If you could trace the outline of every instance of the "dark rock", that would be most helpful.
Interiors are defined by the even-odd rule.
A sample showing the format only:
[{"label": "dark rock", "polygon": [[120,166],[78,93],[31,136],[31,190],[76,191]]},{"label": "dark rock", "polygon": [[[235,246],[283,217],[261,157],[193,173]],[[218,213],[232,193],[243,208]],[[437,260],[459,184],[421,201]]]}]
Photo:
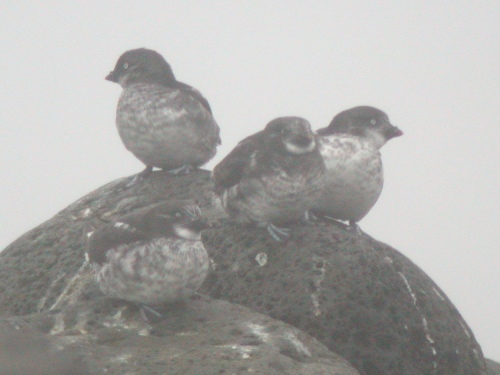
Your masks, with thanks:
[{"label": "dark rock", "polygon": [[486,363],[488,371],[487,372],[488,375],[500,375],[500,363],[494,361],[489,359],[486,359]]},{"label": "dark rock", "polygon": [[[47,314],[54,314],[66,305],[78,305],[88,287],[79,281],[84,270],[85,233],[109,220],[166,199],[183,199],[196,198],[203,212],[214,223],[214,229],[204,231],[203,240],[213,261],[213,269],[202,289],[214,297],[239,303],[304,330],[347,359],[364,375],[387,374],[464,374],[469,375],[486,374],[482,352],[469,328],[448,298],[417,266],[395,250],[365,235],[356,235],[330,224],[320,223],[313,226],[296,226],[288,243],[276,243],[263,229],[238,227],[227,222],[212,203],[212,187],[208,171],[198,171],[185,176],[172,176],[164,172],[156,172],[145,181],[127,188],[130,178],[115,181],[82,198],[46,222],[22,236],[0,253],[0,315],[22,315],[40,312],[36,328],[54,334],[53,320]],[[98,315],[88,322],[81,310],[64,311],[65,322],[61,329],[65,338],[73,330],[75,337],[80,337],[78,322],[85,321],[86,329],[93,324],[100,327],[94,342],[104,346],[124,342],[124,330],[111,327],[104,329]],[[101,310],[107,314],[114,305],[108,298],[96,306],[96,315]],[[294,353],[292,347],[279,349],[284,354]],[[280,369],[283,365],[278,361],[270,367]]]},{"label": "dark rock", "polygon": [[232,225],[204,232],[203,241],[213,262],[213,269],[201,290],[212,296],[241,304],[304,330],[347,359],[364,375],[390,374],[431,374],[470,375],[486,373],[482,351],[467,324],[442,290],[419,268],[396,250],[365,235],[356,235],[330,223],[319,223],[313,226],[297,226],[287,244],[273,241],[264,230],[249,228],[245,229]]},{"label": "dark rock", "polygon": [[55,344],[54,340],[41,333],[28,325],[17,325],[12,321],[4,320],[0,320],[0,374],[17,374],[30,375],[34,374],[45,375],[80,375],[89,374],[88,369],[82,358],[74,347],[68,346],[62,347]]},{"label": "dark rock", "polygon": [[[339,356],[331,352],[315,339],[293,327],[238,305],[199,296],[183,304],[162,311],[166,319],[151,325],[143,319],[137,306],[120,301],[112,300],[100,294],[93,282],[89,268],[81,270],[79,276],[74,281],[75,287],[72,295],[66,295],[53,310],[21,317],[0,319],[0,374],[53,374],[57,375],[102,374],[139,374],[202,375],[240,373],[269,374],[342,375],[360,375],[357,371]],[[6,335],[1,328],[16,326],[19,332],[30,332],[28,336],[18,333],[14,341],[12,333]],[[45,336],[37,330],[45,331]]]}]

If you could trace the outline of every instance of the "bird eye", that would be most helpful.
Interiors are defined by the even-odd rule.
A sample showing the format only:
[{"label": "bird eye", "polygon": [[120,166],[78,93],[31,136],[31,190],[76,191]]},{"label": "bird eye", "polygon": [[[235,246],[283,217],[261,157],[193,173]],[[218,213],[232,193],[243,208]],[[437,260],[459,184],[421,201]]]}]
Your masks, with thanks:
[{"label": "bird eye", "polygon": [[183,215],[179,212],[176,212],[175,215],[176,217],[180,217]]},{"label": "bird eye", "polygon": [[371,119],[370,122],[373,126],[374,125],[376,124],[376,120],[375,119]]},{"label": "bird eye", "polygon": [[128,69],[129,65],[128,63],[124,63],[123,66],[124,69]]}]

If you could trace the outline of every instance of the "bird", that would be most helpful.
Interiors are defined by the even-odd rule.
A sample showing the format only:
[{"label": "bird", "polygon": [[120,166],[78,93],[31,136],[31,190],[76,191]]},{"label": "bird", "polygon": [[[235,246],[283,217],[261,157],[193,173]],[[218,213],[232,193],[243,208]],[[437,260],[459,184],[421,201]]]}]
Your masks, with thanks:
[{"label": "bird", "polygon": [[217,199],[230,218],[240,224],[256,224],[267,229],[270,235],[277,241],[282,241],[288,238],[290,230],[283,226],[303,218],[314,201],[318,198],[322,188],[325,168],[314,134],[308,121],[299,117],[279,117],[269,122],[263,130],[244,139],[214,168],[212,173]]},{"label": "bird", "polygon": [[198,90],[176,79],[170,66],[162,56],[154,50],[140,48],[127,51],[120,56],[113,70],[104,79],[119,84],[123,89],[118,102],[116,114],[116,125],[122,141],[127,149],[146,165],[146,169],[138,176],[143,179],[150,175],[154,166],[169,171],[173,174],[185,174],[206,163],[215,156],[217,146],[221,144],[219,127],[214,118],[209,103]]},{"label": "bird", "polygon": [[108,223],[93,232],[88,233],[88,248],[86,258],[94,273],[94,277],[102,292],[109,297],[129,301],[153,309],[185,300],[196,292],[207,275],[209,267],[209,258],[201,240],[201,231],[207,227],[200,215],[199,206],[187,204],[183,201],[171,201],[158,204],[141,211],[126,215],[114,222]]},{"label": "bird", "polygon": [[380,149],[389,139],[400,136],[404,133],[389,121],[388,115],[379,109],[369,106],[358,106],[341,112],[334,117],[328,127],[317,130],[319,149],[325,163],[326,169],[325,184],[319,199],[315,202],[312,211],[315,215],[335,220],[348,221],[348,229],[360,231],[357,224],[372,208],[380,196],[383,186],[383,170]]}]

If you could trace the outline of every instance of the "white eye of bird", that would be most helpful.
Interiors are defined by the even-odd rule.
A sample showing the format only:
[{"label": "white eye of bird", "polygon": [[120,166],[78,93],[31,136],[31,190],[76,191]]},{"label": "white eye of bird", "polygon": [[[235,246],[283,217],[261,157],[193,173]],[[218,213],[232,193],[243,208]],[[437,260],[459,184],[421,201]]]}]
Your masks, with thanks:
[{"label": "white eye of bird", "polygon": [[128,69],[129,65],[128,63],[124,63],[123,66],[124,69]]},{"label": "white eye of bird", "polygon": [[375,125],[377,121],[375,119],[371,119],[370,122],[372,125]]}]

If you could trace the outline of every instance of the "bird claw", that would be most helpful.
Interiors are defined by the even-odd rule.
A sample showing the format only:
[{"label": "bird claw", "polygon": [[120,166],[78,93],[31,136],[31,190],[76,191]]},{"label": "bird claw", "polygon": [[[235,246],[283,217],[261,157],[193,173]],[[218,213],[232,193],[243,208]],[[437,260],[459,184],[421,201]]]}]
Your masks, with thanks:
[{"label": "bird claw", "polygon": [[151,307],[147,305],[143,304],[142,306],[141,304],[140,311],[141,315],[146,322],[149,323],[153,323],[158,322],[166,318],[165,317],[165,316],[157,311]]},{"label": "bird claw", "polygon": [[133,186],[146,180],[152,173],[153,167],[151,166],[147,166],[144,170],[137,174],[133,176],[131,180],[126,184],[125,188],[129,188]]},{"label": "bird claw", "polygon": [[185,207],[186,212],[191,216],[194,218],[202,217],[201,216],[201,210],[198,205],[189,205]]},{"label": "bird claw", "polygon": [[278,227],[271,223],[263,223],[259,226],[267,227],[266,228],[268,232],[273,238],[275,240],[278,242],[282,242],[286,240],[289,237],[290,233],[290,229],[288,228],[282,228]]},{"label": "bird claw", "polygon": [[356,222],[349,222],[349,224],[346,229],[350,232],[354,233],[352,234],[358,235],[358,236],[363,234],[363,232],[359,226]]},{"label": "bird claw", "polygon": [[357,224],[357,223],[353,221],[349,221],[349,224],[346,224],[338,220],[333,218],[326,215],[322,215],[321,217],[347,231],[359,236],[363,234],[363,232]]},{"label": "bird claw", "polygon": [[302,220],[305,224],[312,224],[320,220],[319,219],[312,211],[313,210],[307,210],[304,214],[304,216]]},{"label": "bird claw", "polygon": [[175,169],[168,170],[168,173],[174,175],[186,175],[188,174],[195,169],[192,165],[184,165],[180,167]]}]

